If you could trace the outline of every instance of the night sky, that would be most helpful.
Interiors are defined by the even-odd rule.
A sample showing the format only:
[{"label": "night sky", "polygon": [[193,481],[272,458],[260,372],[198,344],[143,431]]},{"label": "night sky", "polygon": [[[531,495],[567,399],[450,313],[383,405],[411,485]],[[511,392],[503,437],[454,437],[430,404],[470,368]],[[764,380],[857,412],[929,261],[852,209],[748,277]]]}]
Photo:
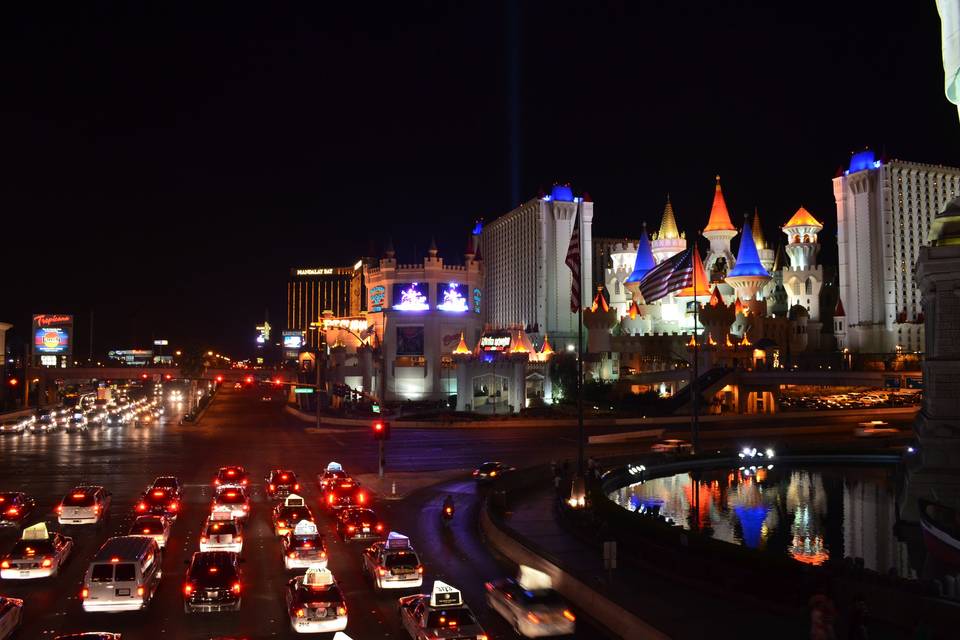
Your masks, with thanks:
[{"label": "night sky", "polygon": [[735,221],[758,205],[768,239],[801,203],[827,224],[825,243],[836,237],[831,179],[854,151],[868,145],[890,157],[954,165],[960,162],[958,111],[943,98],[939,21],[934,2],[852,2],[566,2],[384,3],[307,3],[286,10],[281,4],[209,3],[65,3],[33,9],[8,2],[0,20],[3,279],[0,318],[18,325],[9,337],[22,341],[32,312],[77,314],[77,355],[86,356],[89,313],[96,316],[95,351],[147,345],[155,336],[207,346],[241,357],[252,353],[254,328],[268,309],[276,327],[282,324],[288,268],[352,264],[360,255],[378,254],[391,235],[402,262],[420,258],[435,234],[443,256],[458,262],[474,219],[491,219],[562,180],[595,200],[595,235],[636,236],[643,220],[656,229],[668,191],[687,234],[705,225],[718,172]]}]

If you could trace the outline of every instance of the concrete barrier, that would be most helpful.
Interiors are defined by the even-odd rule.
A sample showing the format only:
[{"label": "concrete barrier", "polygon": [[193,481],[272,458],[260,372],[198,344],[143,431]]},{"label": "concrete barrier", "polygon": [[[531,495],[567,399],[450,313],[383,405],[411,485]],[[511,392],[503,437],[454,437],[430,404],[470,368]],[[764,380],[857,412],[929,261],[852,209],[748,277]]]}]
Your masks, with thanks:
[{"label": "concrete barrier", "polygon": [[538,554],[497,526],[484,506],[480,512],[480,527],[488,542],[493,548],[516,564],[525,564],[550,575],[555,589],[565,598],[582,610],[604,627],[614,634],[625,640],[666,640],[668,636],[590,587],[553,562]]},{"label": "concrete barrier", "polygon": [[21,410],[4,413],[0,413],[0,422],[19,418],[28,417],[34,414],[35,409],[30,408]]}]

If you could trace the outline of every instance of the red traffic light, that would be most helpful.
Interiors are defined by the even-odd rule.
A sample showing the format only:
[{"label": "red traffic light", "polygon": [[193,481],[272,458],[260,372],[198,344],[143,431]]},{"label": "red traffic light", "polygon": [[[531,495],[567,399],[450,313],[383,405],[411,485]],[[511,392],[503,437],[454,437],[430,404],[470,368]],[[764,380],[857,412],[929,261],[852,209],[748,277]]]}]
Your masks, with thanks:
[{"label": "red traffic light", "polygon": [[275,378],[273,381],[275,385],[279,386],[282,384],[282,380],[279,378]]},{"label": "red traffic light", "polygon": [[164,379],[167,380],[171,380],[173,375],[168,373],[164,375]]},{"label": "red traffic light", "polygon": [[147,380],[148,378],[148,374],[144,373],[140,375],[143,380]]},{"label": "red traffic light", "polygon": [[378,420],[373,423],[373,435],[375,440],[386,440],[390,438],[390,426],[388,422]]},{"label": "red traffic light", "polygon": [[382,422],[378,422],[374,424],[374,430],[378,432],[382,432],[384,430],[384,426]]},{"label": "red traffic light", "polygon": [[253,382],[253,376],[248,375],[248,376],[245,377],[245,382],[248,384],[252,384]]},{"label": "red traffic light", "polygon": [[215,379],[216,379],[216,382],[221,383],[222,383],[224,379],[223,375],[217,375]]}]

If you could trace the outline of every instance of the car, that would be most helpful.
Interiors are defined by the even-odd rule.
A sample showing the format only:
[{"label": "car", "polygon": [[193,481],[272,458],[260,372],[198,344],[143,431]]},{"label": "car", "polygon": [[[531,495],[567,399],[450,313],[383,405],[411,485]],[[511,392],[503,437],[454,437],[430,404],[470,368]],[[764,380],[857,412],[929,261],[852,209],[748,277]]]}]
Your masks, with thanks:
[{"label": "car", "polygon": [[39,414],[36,421],[30,425],[30,431],[34,433],[49,433],[59,430],[60,426],[60,417],[59,412],[45,411]]},{"label": "car", "polygon": [[294,472],[290,470],[274,469],[269,472],[265,479],[266,489],[267,496],[272,499],[283,498],[296,491],[300,491],[300,485]]},{"label": "car", "polygon": [[88,421],[83,415],[70,417],[66,425],[66,431],[69,433],[84,432],[88,431]]},{"label": "car", "polygon": [[0,562],[0,579],[31,579],[51,577],[57,575],[61,567],[69,557],[74,547],[73,539],[56,532],[50,533],[44,523],[39,523],[23,530],[21,538]]},{"label": "car", "polygon": [[178,495],[174,490],[163,487],[149,489],[143,492],[134,507],[134,510],[137,515],[160,515],[175,520],[180,511],[181,507],[181,501]]},{"label": "car", "polygon": [[240,560],[237,553],[222,551],[208,551],[206,552],[195,552],[189,561],[183,588],[183,600],[185,612],[239,611],[241,605],[242,576],[239,564]]},{"label": "car", "polygon": [[270,402],[274,399],[270,396],[268,395],[265,395],[261,396],[261,401],[264,402]]},{"label": "car", "polygon": [[399,612],[402,626],[414,640],[438,640],[442,638],[456,638],[460,640],[488,640],[488,636],[479,624],[475,615],[463,601],[461,591],[437,579],[434,583],[431,594],[420,594],[408,596],[399,599]]},{"label": "car", "polygon": [[14,636],[21,624],[24,601],[21,599],[0,596],[0,640],[5,640]]},{"label": "car", "polygon": [[472,475],[477,482],[481,484],[492,482],[497,478],[516,469],[513,467],[509,467],[501,462],[483,462],[479,467],[474,470]]},{"label": "car", "polygon": [[122,640],[121,634],[108,632],[80,632],[78,633],[71,633],[64,635],[59,635],[54,637],[53,640]]},{"label": "car", "polygon": [[207,518],[201,530],[199,543],[200,551],[227,551],[240,554],[243,547],[242,525],[240,521],[233,518],[233,510],[229,506],[214,509],[209,518]]},{"label": "car", "polygon": [[250,515],[251,501],[244,488],[233,486],[221,487],[215,494],[211,507],[211,512],[218,507],[229,507],[234,518],[240,520],[245,520]]},{"label": "car", "polygon": [[165,489],[171,492],[176,498],[181,499],[183,492],[183,486],[180,480],[175,476],[157,476],[149,488],[152,489]]},{"label": "car", "polygon": [[359,483],[351,478],[346,478],[334,483],[329,483],[321,493],[321,505],[328,510],[335,511],[350,507],[363,507],[369,505],[369,498],[366,491],[362,489]]},{"label": "car", "polygon": [[385,537],[385,526],[372,509],[366,508],[348,508],[340,511],[337,518],[336,525],[337,534],[344,540],[378,539]]},{"label": "car", "polygon": [[66,495],[56,509],[59,525],[69,525],[99,524],[107,516],[111,502],[111,494],[101,486],[79,485]]},{"label": "car", "polygon": [[485,583],[486,601],[489,608],[504,617],[517,633],[525,637],[549,637],[563,635],[572,635],[575,631],[575,623],[576,617],[557,592],[553,589],[550,576],[540,571],[521,564],[517,579],[508,578]]},{"label": "car", "polygon": [[330,462],[322,473],[317,476],[318,487],[322,491],[336,483],[341,481],[345,481],[350,479],[347,473],[343,470],[342,465],[336,462]]},{"label": "car", "polygon": [[171,530],[171,521],[163,515],[141,515],[136,518],[130,527],[129,535],[143,535],[153,537],[156,541],[159,548],[164,549],[169,538]]},{"label": "car", "polygon": [[0,424],[0,434],[5,435],[18,435],[23,434],[26,428],[26,423],[21,419],[17,419],[13,420],[8,420]]},{"label": "car", "polygon": [[113,411],[115,412],[110,412],[104,420],[103,424],[107,426],[120,426],[125,423],[125,418],[123,412],[117,411]]},{"label": "car", "polygon": [[243,466],[228,466],[219,468],[213,484],[216,486],[246,486],[249,481],[249,475]]},{"label": "car", "polygon": [[282,539],[282,550],[285,568],[288,570],[309,568],[311,567],[326,568],[328,559],[327,552],[323,536],[319,532],[315,522],[308,520],[300,520]]},{"label": "car", "polygon": [[84,574],[80,597],[84,612],[113,612],[142,610],[148,607],[157,592],[162,575],[162,553],[153,537],[140,535],[111,537],[104,542],[93,557]]},{"label": "car", "polygon": [[22,492],[0,492],[0,528],[5,528],[22,527],[23,525],[33,512],[36,507],[36,503],[35,499]]},{"label": "car", "polygon": [[303,520],[314,521],[314,516],[302,497],[296,494],[290,494],[283,502],[275,507],[272,514],[272,521],[275,535],[279,536],[283,536],[297,523]]},{"label": "car", "polygon": [[376,542],[365,549],[362,555],[362,569],[378,590],[395,589],[418,588],[422,585],[424,569],[416,552],[413,548],[408,537],[396,532],[390,532],[385,541]]},{"label": "car", "polygon": [[343,594],[332,573],[326,568],[310,567],[304,575],[295,577],[288,581],[286,591],[286,601],[291,627],[296,633],[330,633],[344,630],[348,622],[347,606]]}]

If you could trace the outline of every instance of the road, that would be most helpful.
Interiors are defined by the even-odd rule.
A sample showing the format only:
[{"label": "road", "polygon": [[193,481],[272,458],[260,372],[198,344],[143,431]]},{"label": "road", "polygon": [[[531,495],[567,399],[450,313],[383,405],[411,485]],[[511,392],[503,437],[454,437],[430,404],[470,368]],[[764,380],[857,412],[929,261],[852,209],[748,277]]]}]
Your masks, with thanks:
[{"label": "road", "polygon": [[[316,433],[285,413],[278,402],[262,402],[260,391],[223,389],[199,425],[176,425],[177,414],[171,412],[168,420],[147,428],[94,429],[85,434],[52,434],[0,438],[0,490],[23,490],[39,499],[40,517],[50,517],[62,496],[78,482],[102,484],[114,493],[108,521],[98,527],[69,527],[64,531],[77,542],[73,558],[58,577],[38,582],[6,581],[0,585],[0,594],[27,599],[23,638],[50,638],[59,633],[93,630],[122,632],[125,639],[242,637],[251,639],[295,637],[289,626],[282,593],[289,575],[282,566],[279,543],[270,530],[269,507],[260,483],[253,486],[253,514],[245,532],[243,605],[240,612],[186,615],[182,608],[181,592],[184,563],[197,548],[199,529],[209,507],[211,481],[219,465],[245,464],[256,484],[272,466],[290,467],[300,474],[306,497],[327,530],[331,570],[342,583],[349,609],[348,633],[356,640],[405,638],[396,614],[396,594],[377,595],[359,571],[362,543],[342,543],[335,536],[330,518],[319,513],[314,475],[333,459],[355,473],[376,471],[376,446],[366,430],[325,428]],[[408,534],[421,554],[426,570],[425,587],[439,578],[460,588],[492,639],[515,637],[510,627],[483,605],[483,582],[512,571],[493,557],[475,531],[479,502],[476,488],[466,475],[417,492],[403,500],[376,505],[389,528]],[[91,614],[83,612],[78,596],[87,562],[106,538],[126,532],[132,520],[131,509],[139,492],[160,474],[176,474],[186,484],[185,503],[163,558],[164,576],[155,599],[143,613]],[[483,459],[498,459],[525,465],[575,455],[575,429],[456,430],[396,430],[387,448],[388,470],[422,471],[470,468]],[[439,527],[439,504],[445,494],[454,493],[458,506],[457,520],[449,531]],[[582,619],[577,638],[606,637]],[[0,539],[0,551],[7,552],[16,537],[9,532]]]}]

